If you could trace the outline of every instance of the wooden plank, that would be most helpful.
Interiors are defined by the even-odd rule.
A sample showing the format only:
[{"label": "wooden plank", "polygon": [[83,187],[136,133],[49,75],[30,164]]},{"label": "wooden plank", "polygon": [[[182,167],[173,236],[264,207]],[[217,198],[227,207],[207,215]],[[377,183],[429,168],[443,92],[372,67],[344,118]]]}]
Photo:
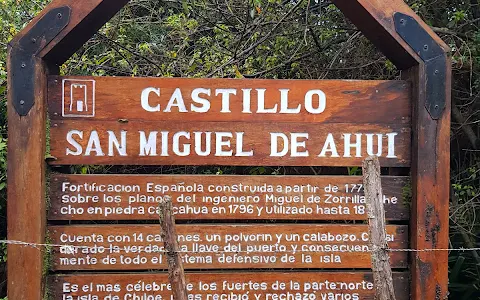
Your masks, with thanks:
[{"label": "wooden plank", "polygon": [[[207,79],[108,77],[49,77],[49,117],[54,120],[71,119],[117,120],[122,119],[132,121],[237,121],[260,122],[270,121],[281,122],[329,123],[368,123],[409,124],[411,111],[410,97],[410,86],[404,81],[365,81],[343,80],[280,80],[244,79]],[[81,107],[77,107],[78,101],[83,102]],[[230,91],[228,95],[221,91]]]},{"label": "wooden plank", "polygon": [[[92,120],[76,121],[53,121],[50,129],[52,164],[112,164],[157,165],[291,165],[351,166],[360,165],[363,159],[372,153],[379,154],[381,163],[383,167],[410,166],[410,128],[399,125],[358,124],[331,124],[275,123],[177,122],[151,122],[131,121],[127,123],[96,121]],[[382,148],[378,151],[380,139]]]},{"label": "wooden plank", "polygon": [[[176,219],[180,220],[235,219],[263,220],[278,219],[313,220],[366,220],[362,178],[357,176],[244,176],[172,175],[76,175],[52,174],[50,180],[50,207],[48,216],[50,220],[158,220],[158,203],[166,194],[172,197]],[[403,194],[408,185],[408,177],[400,177],[384,176],[382,180],[385,195],[386,215],[389,220],[407,220],[409,216],[409,200],[405,201]]]},{"label": "wooden plank", "polygon": [[[260,300],[287,299],[344,299],[373,300],[373,285],[371,273],[363,272],[240,272],[211,273],[187,273],[187,279],[190,299],[202,300],[225,299],[256,299]],[[173,300],[166,273],[145,273],[115,274],[109,273],[107,274],[82,274],[50,276],[48,282],[53,299],[62,299],[69,300],[84,296],[91,300],[100,299],[129,299],[168,299]],[[395,290],[398,300],[409,300],[408,282],[409,274],[396,272],[394,276]]]},{"label": "wooden plank", "polygon": [[[218,269],[227,268],[232,269],[257,268],[370,268],[370,254],[368,250],[368,227],[364,225],[309,224],[303,225],[230,225],[226,224],[216,225],[189,225],[178,225],[177,232],[185,269]],[[67,246],[53,249],[53,270],[145,270],[166,267],[162,252],[163,248],[158,225],[80,225],[76,226],[49,226],[50,239],[54,244]],[[408,244],[407,226],[391,226],[386,227],[391,249],[405,249]],[[392,267],[405,267],[407,263],[405,252],[391,252]],[[69,247],[70,246],[87,246],[81,249]]]},{"label": "wooden plank", "polygon": [[[14,79],[9,71],[8,82],[8,167],[8,176],[7,235],[8,239],[28,243],[44,243],[46,218],[45,193],[45,165],[44,160],[45,154],[46,128],[46,65],[39,59],[35,60],[35,73],[32,75],[36,83],[34,92],[35,98],[35,104],[26,117],[18,116],[12,102],[20,100],[13,98],[12,84]],[[32,247],[16,244],[8,244],[8,299],[33,299],[38,300],[43,298],[43,248]],[[11,60],[11,49],[9,49],[8,68],[12,69]]]},{"label": "wooden plank", "polygon": [[[415,116],[413,142],[413,154],[415,159],[412,165],[412,193],[411,246],[415,249],[444,249],[449,248],[449,203],[450,181],[450,133],[451,61],[447,57],[446,108],[440,119],[433,120],[425,108],[425,74],[423,67],[413,68],[404,74],[405,78],[410,78],[416,87],[414,112]],[[433,252],[412,252],[412,299],[445,299],[448,294],[448,251],[435,251]]]}]

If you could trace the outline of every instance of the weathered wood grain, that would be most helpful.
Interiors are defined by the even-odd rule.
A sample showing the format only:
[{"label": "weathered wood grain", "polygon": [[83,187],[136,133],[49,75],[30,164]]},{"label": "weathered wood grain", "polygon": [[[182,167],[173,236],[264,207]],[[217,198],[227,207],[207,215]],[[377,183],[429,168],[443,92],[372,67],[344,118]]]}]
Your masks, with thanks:
[{"label": "weathered wood grain", "polygon": [[168,269],[168,277],[172,290],[173,298],[177,300],[187,300],[188,298],[185,273],[178,243],[178,238],[176,232],[176,227],[171,197],[168,196],[159,203],[159,221],[161,229],[161,237],[164,242],[164,246]]},{"label": "weathered wood grain", "polygon": [[[158,203],[166,194],[172,197],[176,219],[181,220],[228,220],[268,220],[272,219],[299,220],[366,220],[366,211],[361,177],[355,176],[244,176],[182,175],[83,175],[51,174],[50,179],[50,207],[48,215],[49,220],[158,220]],[[409,216],[409,199],[404,199],[404,190],[409,188],[408,177],[383,176],[382,180],[385,197],[386,215],[389,220],[407,220]]]},{"label": "weathered wood grain", "polygon": [[[385,167],[405,167],[410,165],[410,128],[396,125],[352,124],[263,123],[189,122],[150,122],[132,121],[127,123],[96,121],[68,121],[52,121],[50,132],[52,164],[121,164],[144,165],[240,165],[347,166],[361,165],[361,160],[368,156],[367,134],[371,135],[371,152],[380,153],[381,164]],[[141,146],[142,137],[156,147],[155,151]],[[350,140],[350,147],[344,147],[347,134]],[[381,152],[377,152],[379,136],[382,144]],[[356,148],[357,137],[358,133],[362,147]],[[120,148],[126,148],[123,154],[114,144],[119,142]],[[336,151],[331,151],[333,143]],[[122,134],[126,135],[122,142]],[[165,135],[166,142],[162,142]],[[392,151],[388,150],[390,144]]]},{"label": "weathered wood grain", "polygon": [[[415,249],[444,249],[449,248],[449,204],[450,182],[450,133],[451,61],[447,57],[446,107],[440,119],[432,120],[425,106],[425,72],[422,65],[414,68],[404,73],[405,78],[410,78],[415,85],[414,104],[414,112],[415,116],[412,153],[415,157],[412,167],[412,195],[411,246]],[[448,251],[435,251],[433,252],[412,252],[411,258],[412,266],[412,299],[445,299],[448,294]]]},{"label": "weathered wood grain", "polygon": [[[309,224],[305,225],[231,225],[227,224],[205,225],[177,225],[177,232],[185,269],[222,269],[267,268],[370,268],[370,254],[368,248],[368,227],[364,225]],[[50,238],[54,244],[69,245],[64,247],[54,249],[52,270],[142,270],[166,268],[165,260],[160,252],[164,250],[159,230],[161,226],[154,224],[150,225],[99,225],[49,226]],[[395,249],[406,248],[408,244],[407,226],[392,226],[387,227],[388,237],[391,241],[390,246]],[[407,262],[405,252],[391,252],[392,267],[405,267]],[[86,246],[86,248],[72,248],[68,246]]]},{"label": "weathered wood grain", "polygon": [[[187,273],[187,286],[191,299],[227,299],[243,299],[238,296],[246,295],[243,298],[253,300],[257,294],[259,300],[283,299],[289,294],[294,297],[310,299],[346,299],[373,300],[373,286],[371,273],[363,272],[317,272],[217,272]],[[49,276],[48,285],[54,299],[76,299],[80,296],[96,296],[100,299],[111,295],[112,299],[141,299],[133,296],[144,297],[143,299],[171,299],[171,293],[166,273],[154,273],[106,274],[84,274]],[[408,274],[396,272],[394,276],[395,290],[398,300],[409,300]],[[117,287],[118,291],[108,291],[109,288],[113,289]]]},{"label": "weathered wood grain", "polygon": [[[7,195],[8,199],[7,212],[8,223],[7,228],[7,236],[9,240],[19,241],[27,243],[44,243],[46,217],[45,194],[45,176],[46,166],[43,159],[45,155],[46,127],[46,78],[47,68],[43,61],[36,59],[33,77],[36,83],[34,93],[35,103],[27,116],[22,117],[18,115],[12,102],[21,100],[13,98],[13,73],[9,72],[8,81],[9,88],[8,93],[8,186]],[[8,299],[43,299],[43,259],[44,249],[35,247],[27,247],[17,244],[8,244]],[[9,49],[8,68],[12,68],[11,49]]]},{"label": "weathered wood grain", "polygon": [[392,279],[392,273],[388,251],[388,243],[386,237],[386,226],[385,213],[383,201],[383,194],[381,182],[379,160],[375,157],[369,157],[363,163],[362,169],[368,219],[369,227],[369,245],[372,250],[371,257],[373,276],[376,288],[375,297],[376,300],[396,300]]},{"label": "weathered wood grain", "polygon": [[[409,85],[403,81],[306,80],[198,79],[176,78],[91,77],[49,77],[49,114],[51,119],[56,120],[69,119],[71,95],[77,100],[75,93],[78,89],[71,86],[76,83],[86,85],[88,102],[93,105],[94,94],[94,117],[80,117],[80,119],[113,120],[125,119],[131,121],[237,121],[260,122],[270,121],[281,122],[330,123],[368,123],[409,124],[411,111]],[[321,90],[326,94],[326,109],[320,113],[312,113],[306,110],[305,95],[310,90]],[[209,89],[210,97],[204,92],[199,96],[209,102],[208,111],[202,112],[191,111],[193,107],[204,107],[203,103],[192,100],[192,91],[198,88]],[[149,94],[149,105],[156,108],[159,104],[159,111],[149,112],[142,108],[141,101],[142,91],[147,88],[159,88],[160,97],[153,92]],[[180,89],[186,112],[181,112],[179,106],[175,105],[168,109],[168,104],[176,88]],[[264,106],[270,113],[259,113],[258,89],[265,89]],[[236,89],[236,95],[230,94],[228,105],[224,105],[222,94],[215,92],[220,89]],[[280,89],[288,89],[288,105],[282,106]],[[245,109],[244,94],[243,89],[250,89],[247,109]],[[319,107],[319,96],[313,96],[313,108]],[[282,107],[290,109],[289,113],[285,113]],[[270,112],[276,107],[276,113]],[[77,111],[74,104],[73,111]],[[89,112],[93,112],[91,106]],[[298,112],[293,111],[298,108]]]}]

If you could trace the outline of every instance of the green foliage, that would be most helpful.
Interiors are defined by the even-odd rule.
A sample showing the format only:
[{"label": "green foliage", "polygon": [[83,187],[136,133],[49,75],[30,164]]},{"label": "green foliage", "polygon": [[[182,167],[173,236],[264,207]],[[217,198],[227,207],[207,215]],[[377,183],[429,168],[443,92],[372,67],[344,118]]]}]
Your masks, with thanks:
[{"label": "green foliage", "polygon": [[358,176],[362,174],[362,168],[357,166],[353,167],[347,167],[348,175],[353,176]]}]

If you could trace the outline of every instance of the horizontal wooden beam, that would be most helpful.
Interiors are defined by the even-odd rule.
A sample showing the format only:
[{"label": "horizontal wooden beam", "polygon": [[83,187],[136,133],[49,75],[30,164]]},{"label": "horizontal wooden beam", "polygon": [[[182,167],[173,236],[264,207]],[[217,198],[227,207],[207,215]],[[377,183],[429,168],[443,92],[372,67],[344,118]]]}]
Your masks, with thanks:
[{"label": "horizontal wooden beam", "polygon": [[[337,269],[370,268],[371,262],[368,244],[368,225],[312,224],[280,224],[276,225],[240,224],[184,224],[177,226],[176,230],[184,262],[184,269],[286,269],[320,268]],[[57,271],[78,270],[136,270],[167,269],[166,260],[160,252],[164,251],[159,225],[80,225],[48,226],[52,243],[59,245],[82,246],[83,248],[68,250],[68,246],[53,249],[53,264],[52,269]],[[408,225],[390,225],[386,227],[389,246],[393,249],[406,249],[408,245]],[[391,253],[392,267],[404,269],[407,265],[407,252],[395,251]],[[285,260],[285,255],[294,256],[290,259]],[[137,256],[144,257],[141,261]]]},{"label": "horizontal wooden beam", "polygon": [[[50,120],[88,120],[117,121],[121,119],[132,121],[136,120],[149,121],[226,121],[324,123],[356,123],[411,124],[411,91],[410,86],[406,81],[396,80],[389,81],[321,80],[279,80],[158,78],[53,76],[49,78],[48,94]],[[367,113],[358,114],[359,110]]]},{"label": "horizontal wooden beam", "polygon": [[[311,272],[216,272],[186,273],[187,287],[191,296],[201,299],[212,299],[216,296],[224,298],[239,295],[248,295],[250,300],[256,295],[262,300],[267,299],[266,295],[274,299],[284,298],[288,294],[311,299],[368,299],[373,299],[374,290],[372,274],[368,272],[338,272],[315,271]],[[161,295],[162,299],[171,299],[171,292],[166,286],[168,282],[167,273],[142,273],[120,274],[81,274],[50,276],[48,281],[50,288],[55,299],[69,299],[68,296],[82,297],[91,294],[99,295],[99,300],[111,295],[112,299],[128,299],[134,295],[138,296],[151,295]],[[395,272],[393,276],[395,291],[398,300],[409,300],[408,273]],[[85,287],[95,286],[95,292],[81,291]],[[142,288],[147,291],[132,291],[130,287]],[[110,287],[115,288],[114,292],[109,290]]]},{"label": "horizontal wooden beam", "polygon": [[[172,197],[177,220],[236,220],[240,219],[257,220],[366,220],[365,200],[363,194],[362,178],[357,176],[274,176],[166,175],[73,175],[55,174],[50,177],[50,201],[49,220],[158,220],[158,203],[166,194]],[[382,180],[387,220],[409,220],[408,199],[404,199],[403,192],[408,185],[408,177],[384,176]],[[94,204],[96,209],[89,208]]]}]

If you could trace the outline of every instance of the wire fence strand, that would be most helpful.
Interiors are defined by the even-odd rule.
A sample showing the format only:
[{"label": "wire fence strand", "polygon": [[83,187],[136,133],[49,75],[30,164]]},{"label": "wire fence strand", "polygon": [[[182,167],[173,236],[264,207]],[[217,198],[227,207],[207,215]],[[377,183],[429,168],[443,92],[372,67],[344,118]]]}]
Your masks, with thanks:
[{"label": "wire fence strand", "polygon": [[[97,248],[100,246],[89,246],[75,245],[61,244],[39,243],[33,243],[15,240],[0,240],[0,244],[15,245],[19,245],[27,247],[31,247],[40,249],[45,248],[49,249],[54,248],[60,248],[67,254],[73,254],[77,252],[76,250],[88,250]],[[357,250],[333,251],[334,252],[366,252],[370,253],[376,251],[401,252],[437,252],[441,251],[456,252],[480,251],[480,247],[472,248],[465,248],[461,247],[459,248],[436,248],[414,249],[408,249],[384,248],[364,250],[365,249]],[[176,251],[176,253],[258,253],[263,251],[226,251],[222,250],[210,251],[190,251],[184,250],[182,251]],[[306,253],[325,252],[327,251],[304,250],[286,250],[278,251],[272,251],[275,253]],[[153,253],[166,253],[166,251],[148,251],[142,250],[134,252],[130,249],[125,249],[128,247],[121,247],[116,249],[118,251],[124,251],[134,253],[140,253],[144,252]],[[163,245],[159,246],[163,248]]]}]

